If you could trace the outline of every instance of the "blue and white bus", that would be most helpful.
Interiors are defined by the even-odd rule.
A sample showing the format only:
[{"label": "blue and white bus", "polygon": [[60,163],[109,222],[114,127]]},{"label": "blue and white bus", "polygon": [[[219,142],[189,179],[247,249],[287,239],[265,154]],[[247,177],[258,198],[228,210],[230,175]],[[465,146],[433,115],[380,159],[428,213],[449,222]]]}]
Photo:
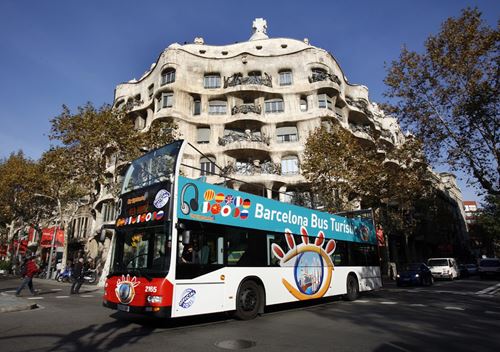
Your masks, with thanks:
[{"label": "blue and white bus", "polygon": [[350,300],[356,299],[360,291],[374,290],[381,287],[380,267],[374,226],[371,217],[342,217],[238,191],[180,175],[183,151],[189,143],[178,141],[148,153],[132,162],[125,176],[119,203],[113,247],[111,268],[105,287],[104,306],[126,312],[149,314],[162,317],[178,317],[226,311],[234,312],[239,319],[252,319],[270,305],[340,295]]}]

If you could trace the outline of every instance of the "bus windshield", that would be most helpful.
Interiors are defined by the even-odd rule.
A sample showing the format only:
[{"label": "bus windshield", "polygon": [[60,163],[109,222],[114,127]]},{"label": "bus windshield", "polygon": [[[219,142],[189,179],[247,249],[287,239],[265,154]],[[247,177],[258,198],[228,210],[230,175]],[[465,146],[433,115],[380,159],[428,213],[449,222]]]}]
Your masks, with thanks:
[{"label": "bus windshield", "polygon": [[161,182],[169,180],[174,172],[176,159],[182,142],[180,141],[165,146],[150,152],[132,162],[127,171],[124,180],[122,190],[122,194]]},{"label": "bus windshield", "polygon": [[140,276],[147,276],[166,275],[170,263],[171,247],[170,237],[167,242],[168,237],[164,226],[157,226],[149,228],[142,228],[120,231],[117,232],[114,260],[112,271],[114,274],[127,273],[136,271]]}]

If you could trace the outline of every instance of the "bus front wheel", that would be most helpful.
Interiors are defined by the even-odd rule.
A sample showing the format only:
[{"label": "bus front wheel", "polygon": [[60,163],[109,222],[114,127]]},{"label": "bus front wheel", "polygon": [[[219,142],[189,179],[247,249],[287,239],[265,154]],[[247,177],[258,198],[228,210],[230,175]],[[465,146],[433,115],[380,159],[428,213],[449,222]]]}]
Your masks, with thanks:
[{"label": "bus front wheel", "polygon": [[357,299],[359,295],[359,286],[358,281],[354,275],[348,275],[346,283],[347,291],[346,296],[345,294],[345,299],[349,301],[353,301]]},{"label": "bus front wheel", "polygon": [[235,317],[241,320],[247,320],[254,319],[259,312],[260,307],[262,300],[261,294],[261,290],[258,284],[253,281],[249,280],[242,283],[238,291],[236,304],[236,308]]}]

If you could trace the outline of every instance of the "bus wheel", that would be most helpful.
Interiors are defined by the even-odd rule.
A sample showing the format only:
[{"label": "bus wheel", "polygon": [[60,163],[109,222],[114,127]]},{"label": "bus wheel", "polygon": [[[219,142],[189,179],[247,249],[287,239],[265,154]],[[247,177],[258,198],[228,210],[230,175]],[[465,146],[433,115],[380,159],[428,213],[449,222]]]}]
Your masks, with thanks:
[{"label": "bus wheel", "polygon": [[242,283],[238,291],[235,316],[238,319],[243,320],[247,320],[254,319],[257,315],[259,311],[260,305],[262,300],[261,295],[261,290],[258,284],[253,281],[249,280]]},{"label": "bus wheel", "polygon": [[347,294],[345,295],[345,299],[349,301],[353,301],[357,299],[359,295],[359,286],[358,281],[354,275],[348,275],[346,283],[347,289]]}]

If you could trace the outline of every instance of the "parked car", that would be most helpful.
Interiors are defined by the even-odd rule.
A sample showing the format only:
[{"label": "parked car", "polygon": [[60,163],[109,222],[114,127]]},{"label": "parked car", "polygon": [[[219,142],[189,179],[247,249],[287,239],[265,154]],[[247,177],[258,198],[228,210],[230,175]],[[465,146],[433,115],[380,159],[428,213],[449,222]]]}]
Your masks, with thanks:
[{"label": "parked car", "polygon": [[404,265],[396,276],[396,281],[398,286],[409,285],[424,285],[429,286],[433,284],[433,277],[429,268],[423,263],[412,263]]},{"label": "parked car", "polygon": [[427,264],[431,271],[434,278],[443,278],[451,280],[455,279],[459,277],[459,269],[456,260],[453,258],[428,258]]},{"label": "parked car", "polygon": [[485,258],[480,260],[479,265],[478,271],[481,279],[483,279],[489,277],[495,277],[500,278],[500,259],[496,258]]},{"label": "parked car", "polygon": [[458,265],[459,271],[459,278],[464,278],[469,277],[469,272],[466,265],[464,264],[460,264]]},{"label": "parked car", "polygon": [[470,276],[479,274],[478,273],[478,268],[476,264],[466,264],[466,266],[468,273]]}]

